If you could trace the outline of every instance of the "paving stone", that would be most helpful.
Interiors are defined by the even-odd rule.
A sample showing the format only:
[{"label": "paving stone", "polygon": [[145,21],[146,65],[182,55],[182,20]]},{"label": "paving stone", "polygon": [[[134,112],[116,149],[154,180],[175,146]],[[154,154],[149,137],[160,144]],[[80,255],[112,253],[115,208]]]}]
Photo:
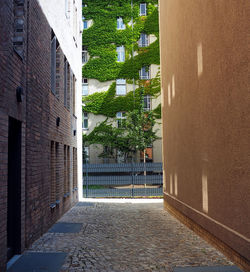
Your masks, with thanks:
[{"label": "paving stone", "polygon": [[62,266],[67,255],[66,253],[43,253],[31,252],[27,252],[21,256],[7,271],[8,272],[59,272]]},{"label": "paving stone", "polygon": [[81,228],[82,228],[83,224],[79,223],[71,223],[61,222],[53,225],[53,227],[47,232],[54,233],[75,233],[80,232]]},{"label": "paving stone", "polygon": [[223,255],[174,218],[168,212],[163,210],[163,205],[158,203],[143,204],[119,203],[94,203],[94,205],[87,206],[77,205],[73,208],[61,218],[60,222],[76,223],[83,224],[79,233],[55,233],[49,232],[45,234],[31,246],[31,250],[43,252],[64,252],[68,254],[60,272],[76,272],[80,271],[107,272],[118,272],[122,271],[131,272],[135,271],[150,272],[157,272],[161,271],[172,272],[178,267],[225,266],[231,267],[232,263],[226,259]]}]

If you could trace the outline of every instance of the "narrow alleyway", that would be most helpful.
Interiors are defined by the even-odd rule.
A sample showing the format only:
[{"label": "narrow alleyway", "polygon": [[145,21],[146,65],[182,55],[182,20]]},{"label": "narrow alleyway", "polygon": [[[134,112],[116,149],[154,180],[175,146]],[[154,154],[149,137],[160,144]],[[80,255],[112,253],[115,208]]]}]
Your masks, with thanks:
[{"label": "narrow alleyway", "polygon": [[[105,271],[111,272],[114,271],[141,271],[145,272],[150,271],[185,271],[177,267],[187,266],[221,266],[232,265],[224,256],[205,242],[170,215],[162,209],[162,203],[100,203],[80,202],[61,218],[59,222],[70,223],[79,223],[72,225],[72,230],[78,231],[74,233],[57,233],[55,226],[38,240],[33,245],[29,250],[37,252],[62,252],[67,253],[64,264],[60,271],[67,272],[94,271],[94,272]],[[204,270],[207,271],[231,271],[229,266],[226,270]]]}]

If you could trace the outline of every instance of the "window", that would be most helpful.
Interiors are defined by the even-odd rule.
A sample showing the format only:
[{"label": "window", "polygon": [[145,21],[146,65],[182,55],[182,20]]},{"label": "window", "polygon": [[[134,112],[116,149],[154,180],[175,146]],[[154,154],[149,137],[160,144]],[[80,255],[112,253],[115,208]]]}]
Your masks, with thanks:
[{"label": "window", "polygon": [[65,12],[66,18],[68,18],[69,20],[70,16],[70,0],[65,0]]},{"label": "window", "polygon": [[126,118],[126,113],[124,112],[117,112],[116,116],[117,120],[117,127],[120,128],[123,126],[124,122],[124,121]]},{"label": "window", "polygon": [[69,89],[68,83],[69,85],[69,66],[68,62],[66,58],[64,58],[64,106],[67,106],[67,102]]},{"label": "window", "polygon": [[149,71],[149,67],[148,66],[144,66],[144,68],[143,66],[139,72],[140,79],[145,80],[150,78]]},{"label": "window", "polygon": [[89,147],[86,147],[86,145],[83,149],[83,163],[89,163]]},{"label": "window", "polygon": [[117,50],[117,61],[120,62],[124,62],[125,60],[125,50],[124,46],[119,46],[121,47],[117,47],[116,52]]},{"label": "window", "polygon": [[82,81],[82,94],[83,96],[87,96],[88,94],[88,79],[87,78],[83,78]]},{"label": "window", "polygon": [[125,23],[124,25],[122,17],[118,17],[117,20],[117,29],[120,30],[124,30],[125,28]]},{"label": "window", "polygon": [[151,99],[150,95],[146,95],[145,97],[144,95],[144,111],[150,111],[151,109]]},{"label": "window", "polygon": [[88,62],[88,54],[87,47],[86,46],[82,46],[82,64],[84,64]]},{"label": "window", "polygon": [[148,35],[144,33],[141,33],[140,36],[139,43],[139,47],[147,47],[148,45]]},{"label": "window", "polygon": [[83,119],[82,117],[83,120],[82,127],[84,130],[88,130],[88,113],[84,112],[83,113]]},{"label": "window", "polygon": [[117,79],[116,82],[116,95],[126,95],[126,80],[124,79]]},{"label": "window", "polygon": [[140,3],[140,16],[146,16],[147,14],[147,8],[146,3]]},{"label": "window", "polygon": [[56,94],[56,52],[57,40],[55,35],[52,30],[51,35],[51,90],[53,94]]},{"label": "window", "polygon": [[72,3],[74,4],[73,9],[73,33],[75,41],[76,41],[77,36],[78,32],[78,28],[77,23],[78,22],[77,17],[77,9],[75,5],[75,1]]},{"label": "window", "polygon": [[83,29],[87,29],[88,27],[88,21],[87,19],[86,21],[84,16],[82,17],[83,25]]}]

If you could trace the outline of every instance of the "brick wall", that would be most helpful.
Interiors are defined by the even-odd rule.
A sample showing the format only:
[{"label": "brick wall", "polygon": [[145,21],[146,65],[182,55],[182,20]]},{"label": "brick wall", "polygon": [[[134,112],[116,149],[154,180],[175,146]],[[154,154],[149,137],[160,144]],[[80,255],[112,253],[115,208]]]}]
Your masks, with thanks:
[{"label": "brick wall", "polygon": [[[4,271],[7,259],[7,208],[8,186],[8,128],[9,116],[22,122],[22,134],[21,155],[22,159],[21,172],[21,251],[28,247],[32,242],[40,236],[68,210],[78,198],[76,176],[73,156],[76,160],[76,152],[77,142],[74,133],[76,119],[73,113],[73,84],[68,83],[68,109],[64,105],[64,55],[59,45],[56,56],[57,63],[56,72],[56,94],[51,93],[51,29],[37,1],[25,1],[23,8],[24,14],[20,13],[20,6],[17,11],[14,0],[7,0],[0,4],[0,56],[0,144],[0,271]],[[55,165],[55,176],[57,187],[57,205],[51,209],[51,144],[52,140],[58,149]],[[17,48],[13,41],[15,34],[15,19],[17,15],[24,19],[23,30],[21,34],[23,38],[22,53],[14,51],[21,48],[19,43]],[[19,85],[24,91],[23,102],[17,102],[16,95],[16,89]],[[66,146],[67,154],[67,175],[65,180],[64,146]],[[60,118],[59,127],[56,122],[58,117]],[[65,183],[68,185],[65,192]],[[74,176],[75,180],[73,185]]]}]

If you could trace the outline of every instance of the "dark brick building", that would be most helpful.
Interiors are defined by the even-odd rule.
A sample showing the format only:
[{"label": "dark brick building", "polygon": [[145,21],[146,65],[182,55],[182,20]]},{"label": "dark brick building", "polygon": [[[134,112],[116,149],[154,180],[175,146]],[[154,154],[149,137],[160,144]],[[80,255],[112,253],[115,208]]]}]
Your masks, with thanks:
[{"label": "dark brick building", "polygon": [[[63,49],[63,39],[57,39],[58,30],[51,25],[37,0],[0,0],[0,7],[0,146],[0,271],[5,271],[7,261],[14,255],[20,253],[47,230],[52,224],[78,200],[77,179],[77,136],[76,99],[78,83],[81,83],[80,73],[72,68],[70,58],[73,59],[81,51],[81,40],[69,33],[73,45],[71,52],[74,56],[65,55]],[[57,20],[68,20],[68,15],[64,17]],[[75,22],[77,18],[71,18]]]}]

